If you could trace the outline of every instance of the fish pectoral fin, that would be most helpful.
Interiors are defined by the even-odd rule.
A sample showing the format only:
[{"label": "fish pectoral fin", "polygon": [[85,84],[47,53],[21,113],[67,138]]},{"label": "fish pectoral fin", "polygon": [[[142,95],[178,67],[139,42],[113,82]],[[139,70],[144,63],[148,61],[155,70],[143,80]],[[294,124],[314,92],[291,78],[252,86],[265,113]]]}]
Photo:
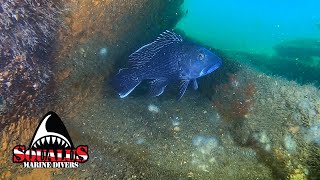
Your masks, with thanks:
[{"label": "fish pectoral fin", "polygon": [[193,82],[193,86],[194,90],[197,90],[198,88],[198,84],[196,79],[194,79]]},{"label": "fish pectoral fin", "polygon": [[182,80],[180,84],[178,96],[179,97],[177,97],[179,101],[184,94],[187,88],[190,81],[188,80]]},{"label": "fish pectoral fin", "polygon": [[150,83],[150,95],[153,96],[160,96],[164,91],[167,85],[168,84],[166,79],[154,79],[156,80],[152,80]]}]

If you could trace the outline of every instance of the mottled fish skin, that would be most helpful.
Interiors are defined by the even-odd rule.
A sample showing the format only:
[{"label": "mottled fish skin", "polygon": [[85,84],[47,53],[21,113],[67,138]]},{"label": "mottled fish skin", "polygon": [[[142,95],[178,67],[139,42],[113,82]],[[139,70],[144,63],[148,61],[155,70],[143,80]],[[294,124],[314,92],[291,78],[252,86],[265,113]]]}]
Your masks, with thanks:
[{"label": "mottled fish skin", "polygon": [[198,89],[198,84],[196,79],[212,72],[221,66],[222,62],[220,58],[205,48],[193,43],[184,41],[180,35],[170,31],[165,31],[154,41],[142,47],[129,56],[130,68],[120,69],[118,73],[113,80],[112,84],[121,98],[123,98],[130,94],[143,80],[150,80],[150,95],[154,96],[158,96],[162,94],[169,83],[180,81],[180,85],[178,99],[180,99],[184,94],[191,80],[194,90]]}]

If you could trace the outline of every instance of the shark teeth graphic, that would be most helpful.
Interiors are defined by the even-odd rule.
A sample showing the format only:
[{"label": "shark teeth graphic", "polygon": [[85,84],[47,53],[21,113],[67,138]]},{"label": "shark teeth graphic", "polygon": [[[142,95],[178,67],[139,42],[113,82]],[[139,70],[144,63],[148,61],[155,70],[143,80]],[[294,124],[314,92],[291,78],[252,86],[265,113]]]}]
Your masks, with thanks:
[{"label": "shark teeth graphic", "polygon": [[71,147],[68,142],[63,139],[59,137],[53,136],[45,136],[47,137],[43,137],[37,140],[36,143],[34,143],[33,147],[35,148],[44,146],[48,144],[51,144],[66,148],[71,148]]},{"label": "shark teeth graphic", "polygon": [[53,149],[70,148],[74,148],[73,144],[69,135],[64,125],[58,115],[53,112],[48,112],[44,117],[38,127],[29,146],[29,148],[36,149]]},{"label": "shark teeth graphic", "polygon": [[55,137],[50,137],[53,139],[51,139],[53,143],[54,144],[57,138]]}]

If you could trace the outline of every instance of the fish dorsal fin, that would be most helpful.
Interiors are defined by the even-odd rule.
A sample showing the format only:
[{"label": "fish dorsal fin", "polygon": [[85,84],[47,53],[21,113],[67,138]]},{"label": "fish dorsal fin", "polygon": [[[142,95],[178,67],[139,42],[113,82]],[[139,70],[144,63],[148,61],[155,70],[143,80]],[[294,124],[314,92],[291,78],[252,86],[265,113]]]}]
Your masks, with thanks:
[{"label": "fish dorsal fin", "polygon": [[183,40],[181,36],[175,33],[168,30],[166,30],[158,36],[156,40],[146,45],[145,45],[133,53],[129,56],[129,62],[132,66],[133,68],[137,68],[143,66],[143,65],[151,60],[157,52],[159,52],[161,49],[162,48],[171,44],[179,42],[182,42]]}]

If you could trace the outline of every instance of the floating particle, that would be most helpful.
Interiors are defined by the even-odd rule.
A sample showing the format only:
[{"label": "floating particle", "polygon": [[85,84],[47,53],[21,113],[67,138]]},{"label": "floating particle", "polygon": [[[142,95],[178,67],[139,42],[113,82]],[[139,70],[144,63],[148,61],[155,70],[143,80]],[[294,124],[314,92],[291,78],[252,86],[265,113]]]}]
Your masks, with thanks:
[{"label": "floating particle", "polygon": [[287,151],[291,153],[292,153],[296,152],[297,146],[296,142],[293,137],[289,134],[287,134],[284,139],[284,146]]},{"label": "floating particle", "polygon": [[100,49],[98,55],[99,53],[99,57],[103,59],[105,59],[107,57],[108,53],[108,49],[105,47],[104,47]]},{"label": "floating particle", "polygon": [[151,104],[149,105],[148,106],[148,110],[153,113],[159,113],[160,111],[160,110],[156,105],[152,104]]},{"label": "floating particle", "polygon": [[177,117],[171,118],[172,124],[174,126],[179,126],[180,124],[180,118],[176,116]]}]

